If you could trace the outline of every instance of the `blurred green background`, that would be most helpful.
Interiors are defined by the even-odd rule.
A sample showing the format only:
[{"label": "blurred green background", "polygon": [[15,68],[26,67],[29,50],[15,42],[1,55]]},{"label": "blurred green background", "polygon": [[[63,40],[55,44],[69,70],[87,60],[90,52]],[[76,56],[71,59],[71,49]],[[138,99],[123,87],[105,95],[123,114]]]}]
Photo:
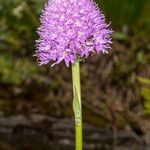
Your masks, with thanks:
[{"label": "blurred green background", "polygon": [[[134,132],[137,136],[144,137],[146,145],[150,144],[150,0],[97,0],[97,2],[103,12],[105,13],[107,22],[111,22],[111,26],[114,31],[113,36],[113,42],[112,49],[108,55],[101,55],[92,57],[81,64],[82,92],[84,121],[89,124],[97,128],[117,130],[126,130],[128,128]],[[70,68],[66,68],[63,64],[51,68],[50,66],[38,67],[35,59],[33,56],[35,49],[35,40],[38,38],[36,30],[39,25],[39,17],[44,5],[44,0],[0,0],[0,133],[4,133],[0,135],[0,150],[14,150],[47,149],[44,143],[41,147],[36,143],[35,145],[31,142],[17,146],[17,142],[12,144],[10,137],[11,133],[4,132],[3,129],[6,126],[10,126],[5,122],[11,121],[10,116],[24,116],[34,114],[38,114],[46,116],[51,116],[55,118],[70,118],[73,116],[72,107],[72,96],[71,73]],[[9,127],[14,131],[14,125]],[[42,124],[40,129],[46,128]],[[22,124],[22,120],[20,120],[19,125]],[[26,141],[24,138],[22,141]],[[114,143],[114,138],[112,140]]]}]

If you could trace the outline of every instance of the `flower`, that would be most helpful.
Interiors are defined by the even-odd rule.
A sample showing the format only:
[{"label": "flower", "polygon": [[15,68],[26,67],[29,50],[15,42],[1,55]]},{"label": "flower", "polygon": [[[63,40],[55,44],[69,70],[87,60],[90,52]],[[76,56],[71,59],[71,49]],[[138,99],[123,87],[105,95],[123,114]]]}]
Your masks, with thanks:
[{"label": "flower", "polygon": [[52,66],[59,63],[64,60],[67,67],[68,66],[76,62],[77,56],[81,58],[87,58],[90,54],[104,52],[102,53],[107,53],[107,49],[110,48],[111,40],[111,35],[112,31],[109,29],[109,25],[105,23],[105,17],[99,9],[95,2],[92,0],[49,0],[45,5],[45,9],[43,11],[40,20],[42,25],[38,29],[39,38],[36,42],[37,49],[35,53],[39,61],[39,65],[43,65],[47,64],[51,61],[55,61]]}]

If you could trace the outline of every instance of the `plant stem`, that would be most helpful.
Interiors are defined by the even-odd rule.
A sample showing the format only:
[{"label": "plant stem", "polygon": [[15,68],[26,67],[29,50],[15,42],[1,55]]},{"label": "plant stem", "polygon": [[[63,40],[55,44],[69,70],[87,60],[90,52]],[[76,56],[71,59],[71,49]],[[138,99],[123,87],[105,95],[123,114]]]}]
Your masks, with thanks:
[{"label": "plant stem", "polygon": [[72,72],[73,88],[74,99],[73,102],[73,106],[75,117],[75,150],[82,150],[82,111],[81,96],[80,78],[80,63],[78,59],[75,64],[72,65]]}]

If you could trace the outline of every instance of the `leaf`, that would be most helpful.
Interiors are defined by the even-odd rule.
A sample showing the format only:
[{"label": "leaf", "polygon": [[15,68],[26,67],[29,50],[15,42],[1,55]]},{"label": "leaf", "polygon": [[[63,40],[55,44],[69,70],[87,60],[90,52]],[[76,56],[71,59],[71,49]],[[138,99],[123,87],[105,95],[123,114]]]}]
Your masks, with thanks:
[{"label": "leaf", "polygon": [[113,36],[113,39],[118,40],[127,40],[128,38],[128,37],[125,33],[121,32],[114,32],[112,36]]},{"label": "leaf", "polygon": [[76,125],[79,124],[79,123],[81,119],[81,109],[78,95],[76,87],[75,86],[75,91],[73,101],[73,109],[75,116],[75,123]]},{"label": "leaf", "polygon": [[144,98],[146,101],[150,101],[150,88],[142,88],[141,90],[141,94]]},{"label": "leaf", "polygon": [[137,55],[137,61],[142,64],[145,65],[143,64],[147,64],[148,61],[147,58],[146,54],[141,50]]},{"label": "leaf", "polygon": [[145,84],[149,84],[150,86],[150,80],[142,77],[138,77],[138,81],[141,83]]},{"label": "leaf", "polygon": [[149,115],[150,113],[150,100],[149,102],[145,102],[144,106],[144,110],[145,114]]}]

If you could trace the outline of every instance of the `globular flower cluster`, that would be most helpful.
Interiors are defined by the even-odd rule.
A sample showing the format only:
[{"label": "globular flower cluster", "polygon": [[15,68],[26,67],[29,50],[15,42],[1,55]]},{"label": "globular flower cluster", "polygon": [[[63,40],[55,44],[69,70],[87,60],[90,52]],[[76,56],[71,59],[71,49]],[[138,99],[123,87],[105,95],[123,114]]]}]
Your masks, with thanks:
[{"label": "globular flower cluster", "polygon": [[68,66],[76,62],[77,56],[81,58],[85,58],[94,53],[101,53],[99,52],[107,53],[107,49],[110,48],[111,40],[111,35],[112,31],[109,29],[109,25],[105,23],[105,17],[99,9],[95,2],[92,0],[49,0],[45,5],[45,9],[43,11],[40,20],[42,25],[38,29],[39,38],[36,42],[37,49],[35,55],[38,59],[39,65],[43,65],[47,64],[51,61],[54,62],[52,66],[59,63],[64,60],[67,67]]}]

